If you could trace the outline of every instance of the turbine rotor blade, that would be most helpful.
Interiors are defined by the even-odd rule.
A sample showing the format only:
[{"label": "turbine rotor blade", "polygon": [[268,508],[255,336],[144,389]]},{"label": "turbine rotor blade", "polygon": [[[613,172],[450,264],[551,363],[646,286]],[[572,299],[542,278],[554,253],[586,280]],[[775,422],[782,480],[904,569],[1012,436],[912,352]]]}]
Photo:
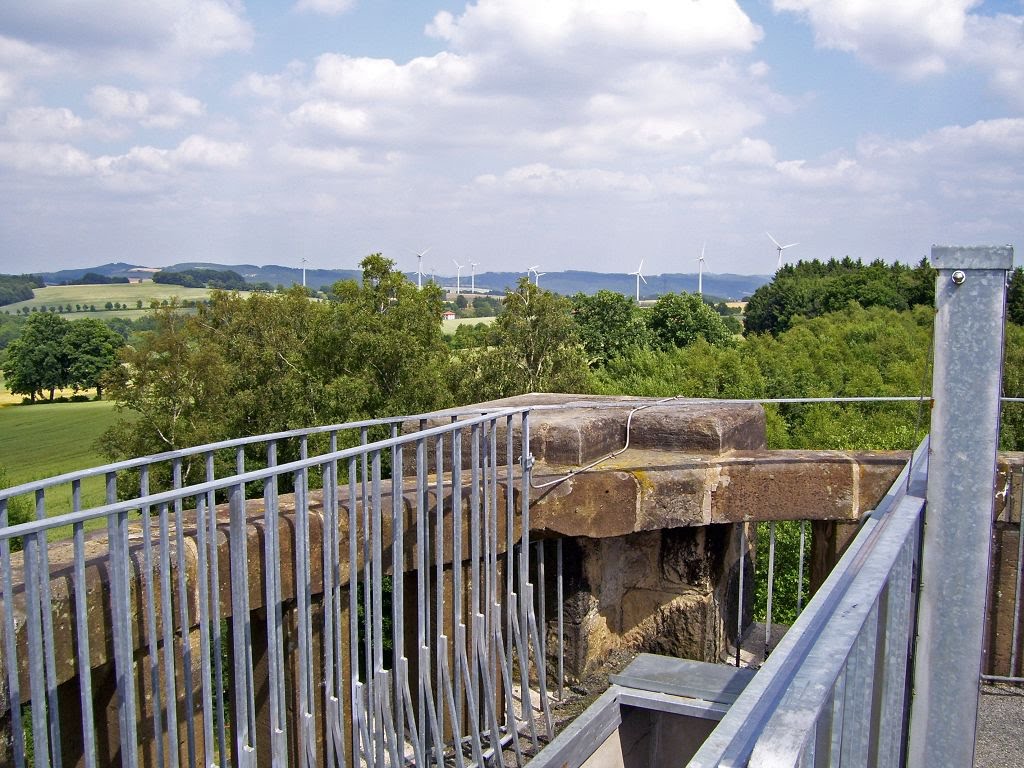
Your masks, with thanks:
[{"label": "turbine rotor blade", "polygon": [[770,233],[766,231],[765,233],[777,248],[784,248],[779,243]]}]

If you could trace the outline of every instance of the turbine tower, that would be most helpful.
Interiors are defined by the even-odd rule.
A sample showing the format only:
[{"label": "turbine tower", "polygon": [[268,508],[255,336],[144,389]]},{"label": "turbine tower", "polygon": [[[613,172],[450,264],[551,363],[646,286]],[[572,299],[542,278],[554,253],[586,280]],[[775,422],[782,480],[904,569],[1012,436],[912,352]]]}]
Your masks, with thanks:
[{"label": "turbine tower", "polygon": [[464,267],[464,265],[461,265],[458,261],[453,258],[453,262],[457,268],[457,274],[456,295],[459,295],[461,291],[461,271]]},{"label": "turbine tower", "polygon": [[799,241],[785,245],[781,245],[770,233],[766,232],[766,234],[776,247],[778,254],[777,270],[782,268],[783,260],[783,250],[799,245]]},{"label": "turbine tower", "polygon": [[548,274],[546,273],[541,273],[536,271],[534,272],[535,276],[535,284],[539,289],[539,278],[542,276]]},{"label": "turbine tower", "polygon": [[706,240],[702,246],[701,256],[697,259],[699,268],[698,277],[698,295],[702,297],[703,293],[702,288],[702,278],[705,261]]},{"label": "turbine tower", "polygon": [[430,246],[422,251],[418,252],[413,251],[418,256],[417,273],[417,285],[418,289],[422,289],[422,278],[423,274],[422,269],[422,262],[423,256],[430,250]]},{"label": "turbine tower", "polygon": [[306,268],[307,260],[304,256],[301,260],[302,268],[302,284],[303,288],[306,288]]},{"label": "turbine tower", "polygon": [[644,284],[647,284],[646,278],[642,274],[643,259],[642,258],[636,271],[628,274],[636,277],[636,300],[639,305],[640,299],[640,281],[643,280]]},{"label": "turbine tower", "polygon": [[479,264],[470,260],[471,272],[471,293],[475,295],[475,268]]},{"label": "turbine tower", "polygon": [[528,275],[528,281],[531,274],[536,274],[538,269],[539,265],[534,265],[529,267],[527,271]]}]

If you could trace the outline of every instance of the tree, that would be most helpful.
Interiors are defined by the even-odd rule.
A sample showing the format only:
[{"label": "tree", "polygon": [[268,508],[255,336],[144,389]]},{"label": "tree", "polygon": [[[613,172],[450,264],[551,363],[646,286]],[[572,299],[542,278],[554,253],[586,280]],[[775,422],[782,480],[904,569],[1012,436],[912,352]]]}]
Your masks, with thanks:
[{"label": "tree", "polygon": [[101,321],[91,318],[70,322],[64,341],[68,366],[67,384],[76,390],[96,387],[98,400],[103,398],[102,375],[115,364],[117,359],[117,351],[124,343],[123,337]]},{"label": "tree", "polygon": [[658,344],[663,348],[688,346],[701,337],[710,344],[721,346],[730,342],[732,336],[719,315],[697,295],[683,293],[662,295],[650,311],[649,326]]},{"label": "tree", "polygon": [[67,349],[64,340],[69,324],[63,317],[50,313],[35,313],[26,321],[20,337],[9,345],[3,368],[7,387],[12,393],[28,395],[34,403],[37,394],[49,390],[49,400],[54,400],[55,390],[66,386],[68,373]]},{"label": "tree", "polygon": [[632,298],[615,291],[601,290],[591,296],[579,292],[572,297],[573,315],[578,331],[580,340],[589,357],[591,367],[598,366],[635,348],[647,346],[653,341],[653,336],[645,321],[644,313]]},{"label": "tree", "polygon": [[572,304],[568,299],[538,288],[522,277],[515,290],[508,291],[503,303],[504,309],[494,324],[495,345],[485,350],[477,350],[459,358],[455,365],[455,383],[458,401],[465,403],[532,392],[584,392],[589,390],[590,384],[586,353],[579,341],[576,326],[571,314]]}]

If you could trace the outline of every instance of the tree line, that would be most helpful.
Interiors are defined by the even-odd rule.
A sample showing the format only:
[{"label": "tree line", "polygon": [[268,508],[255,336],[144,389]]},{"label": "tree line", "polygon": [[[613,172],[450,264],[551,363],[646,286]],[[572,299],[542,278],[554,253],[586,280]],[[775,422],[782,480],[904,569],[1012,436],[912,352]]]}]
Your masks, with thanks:
[{"label": "tree line", "polygon": [[[376,253],[361,262],[362,279],[336,282],[325,301],[311,302],[302,289],[247,297],[219,292],[192,314],[174,305],[155,311],[151,328],[120,349],[100,384],[125,409],[145,417],[121,420],[103,440],[111,459],[150,453],[239,436],[370,417],[415,413],[535,391],[726,398],[929,394],[928,353],[932,318],[929,268],[836,262],[784,267],[765,293],[774,305],[792,308],[770,329],[738,335],[725,317],[694,294],[669,294],[648,307],[613,291],[562,297],[523,280],[502,299],[502,310],[493,324],[443,337],[440,320],[444,305],[441,289],[431,283],[420,290],[389,261]],[[904,404],[772,406],[766,409],[771,447],[909,448],[927,427],[927,408]],[[1024,331],[1013,321],[1024,319],[1024,273],[1017,269],[1012,278],[1005,372],[1006,395],[1024,394]],[[1024,446],[1024,420],[1013,406],[1004,413],[1003,447]],[[846,296],[846,302],[811,300],[806,295],[827,282],[831,296]],[[887,301],[875,301],[885,280],[891,285]],[[30,381],[32,393],[47,389]]]},{"label": "tree line", "polygon": [[34,295],[34,288],[40,288],[44,285],[40,278],[30,275],[0,275],[0,306],[11,304],[32,299]]}]

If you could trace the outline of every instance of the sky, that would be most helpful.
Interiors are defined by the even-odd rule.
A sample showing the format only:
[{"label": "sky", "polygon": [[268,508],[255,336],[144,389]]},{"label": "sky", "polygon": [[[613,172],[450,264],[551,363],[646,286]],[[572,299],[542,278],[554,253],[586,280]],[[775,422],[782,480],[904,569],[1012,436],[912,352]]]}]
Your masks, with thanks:
[{"label": "sky", "polygon": [[1024,244],[1024,0],[477,0],[469,3],[432,0],[7,0],[0,4],[0,273],[47,271],[121,261],[152,267],[187,261],[352,269],[368,253],[381,252],[409,271],[425,248],[424,273],[455,274],[454,261],[477,264],[476,272],[574,269],[628,273],[694,272],[703,247],[707,271],[770,275],[778,260],[768,232],[786,246],[786,260],[841,257],[918,262],[934,244]]}]

